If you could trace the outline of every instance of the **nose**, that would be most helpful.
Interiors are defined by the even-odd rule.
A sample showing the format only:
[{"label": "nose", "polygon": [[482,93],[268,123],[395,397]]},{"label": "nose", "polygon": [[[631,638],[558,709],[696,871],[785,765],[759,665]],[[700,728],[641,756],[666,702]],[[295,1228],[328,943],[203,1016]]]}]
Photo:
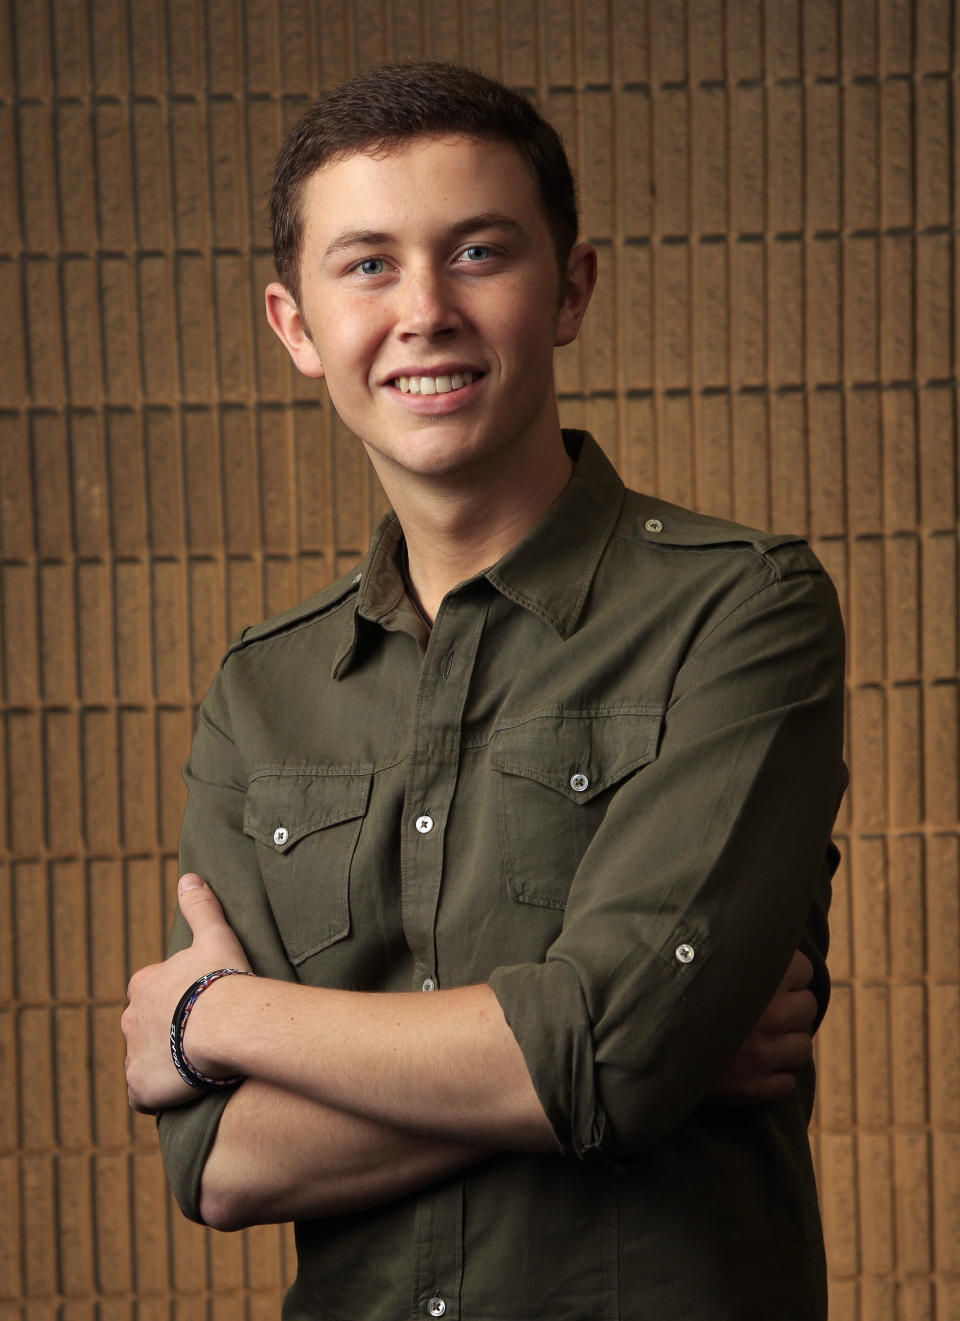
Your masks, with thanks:
[{"label": "nose", "polygon": [[396,333],[403,339],[414,337],[434,339],[455,333],[462,326],[462,319],[449,277],[432,266],[426,265],[408,270],[398,290],[399,302]]}]

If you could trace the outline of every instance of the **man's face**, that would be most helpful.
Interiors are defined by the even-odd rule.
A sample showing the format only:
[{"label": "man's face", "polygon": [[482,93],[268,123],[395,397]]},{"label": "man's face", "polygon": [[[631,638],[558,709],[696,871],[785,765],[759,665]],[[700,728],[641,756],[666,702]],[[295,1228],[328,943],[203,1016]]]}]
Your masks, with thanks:
[{"label": "man's face", "polygon": [[507,145],[454,136],[415,138],[384,157],[358,154],[318,171],[304,186],[300,316],[294,318],[287,304],[285,328],[267,298],[270,318],[301,371],[326,378],[332,401],[345,423],[362,439],[383,481],[402,474],[438,477],[477,473],[478,467],[526,456],[527,463],[558,442],[552,349],[575,337],[593,279],[560,283],[553,243],[531,174],[518,152]]}]

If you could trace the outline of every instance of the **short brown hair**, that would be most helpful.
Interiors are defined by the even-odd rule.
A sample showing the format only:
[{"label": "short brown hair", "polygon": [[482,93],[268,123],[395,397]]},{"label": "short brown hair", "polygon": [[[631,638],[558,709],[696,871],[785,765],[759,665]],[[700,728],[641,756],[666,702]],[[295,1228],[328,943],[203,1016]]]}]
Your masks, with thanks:
[{"label": "short brown hair", "polygon": [[439,62],[427,61],[385,66],[366,71],[330,91],[313,104],[287,136],[277,159],[271,196],[271,217],[275,266],[281,283],[300,304],[300,261],[303,230],[302,193],[306,180],[326,165],[362,151],[387,151],[414,137],[445,133],[458,133],[513,145],[529,164],[537,184],[544,215],[551,232],[561,277],[578,234],[577,190],[560,136],[525,96],[472,69]]}]

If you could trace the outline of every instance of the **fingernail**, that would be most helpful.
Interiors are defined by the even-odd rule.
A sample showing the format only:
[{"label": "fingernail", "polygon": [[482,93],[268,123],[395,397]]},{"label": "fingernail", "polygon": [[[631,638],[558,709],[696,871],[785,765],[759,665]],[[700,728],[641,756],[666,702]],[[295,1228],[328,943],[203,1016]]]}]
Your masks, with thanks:
[{"label": "fingernail", "polygon": [[201,877],[195,874],[188,873],[184,875],[180,882],[180,887],[183,891],[201,887],[204,883]]}]

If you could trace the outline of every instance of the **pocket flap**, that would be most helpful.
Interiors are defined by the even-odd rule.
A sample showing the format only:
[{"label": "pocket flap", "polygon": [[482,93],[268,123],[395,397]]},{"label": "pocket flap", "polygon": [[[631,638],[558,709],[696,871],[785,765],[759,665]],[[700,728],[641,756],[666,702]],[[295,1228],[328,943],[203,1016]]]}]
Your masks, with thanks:
[{"label": "pocket flap", "polygon": [[656,706],[606,706],[591,709],[542,711],[516,725],[501,728],[495,736],[491,762],[498,771],[537,781],[576,802],[586,802],[641,766],[655,759],[664,711]]},{"label": "pocket flap", "polygon": [[253,773],[249,781],[244,813],[244,832],[282,855],[305,836],[317,830],[365,815],[372,777],[372,767],[351,766],[342,768],[272,769]]}]

